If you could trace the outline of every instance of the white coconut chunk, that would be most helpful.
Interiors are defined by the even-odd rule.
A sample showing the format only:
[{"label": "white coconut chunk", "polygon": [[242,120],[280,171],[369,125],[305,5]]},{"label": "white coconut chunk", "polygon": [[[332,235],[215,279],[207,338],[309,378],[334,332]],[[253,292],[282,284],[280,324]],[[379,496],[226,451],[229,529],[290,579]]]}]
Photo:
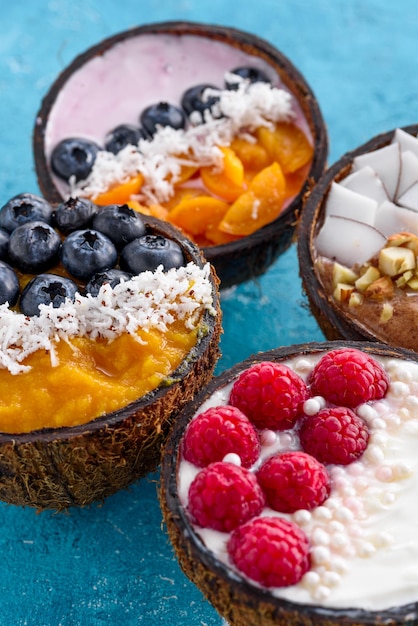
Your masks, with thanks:
[{"label": "white coconut chunk", "polygon": [[376,229],[377,229],[387,237],[400,232],[409,232],[418,235],[418,212],[398,205],[388,201],[383,203],[380,206],[376,214],[376,219],[374,225]]},{"label": "white coconut chunk", "polygon": [[386,237],[371,225],[344,217],[334,216],[329,216],[325,220],[316,240],[316,246],[318,254],[324,256],[348,267],[364,263],[377,254],[386,243]]},{"label": "white coconut chunk", "polygon": [[392,143],[398,143],[400,147],[401,151],[409,151],[413,152],[418,157],[418,138],[415,136],[410,134],[403,130],[399,128],[395,130],[392,140]]},{"label": "white coconut chunk", "polygon": [[386,191],[380,179],[374,170],[370,166],[366,166],[352,173],[341,181],[340,180],[340,185],[352,191],[363,195],[374,200],[379,204],[389,199],[388,198]]},{"label": "white coconut chunk", "polygon": [[401,167],[400,176],[396,199],[399,200],[406,191],[416,183],[418,183],[418,156],[410,150],[401,152]]},{"label": "white coconut chunk", "polygon": [[374,200],[349,189],[338,183],[332,182],[330,190],[327,198],[325,212],[326,217],[331,215],[336,216],[345,217],[373,225],[375,220],[378,203]]},{"label": "white coconut chunk", "polygon": [[418,212],[418,182],[416,182],[411,186],[400,196],[398,200],[398,204],[404,207],[414,211]]},{"label": "white coconut chunk", "polygon": [[398,143],[392,143],[384,147],[368,153],[356,156],[353,161],[353,172],[357,171],[366,166],[370,166],[376,173],[379,177],[387,193],[389,200],[393,200],[395,198],[398,186],[400,174],[400,147]]}]

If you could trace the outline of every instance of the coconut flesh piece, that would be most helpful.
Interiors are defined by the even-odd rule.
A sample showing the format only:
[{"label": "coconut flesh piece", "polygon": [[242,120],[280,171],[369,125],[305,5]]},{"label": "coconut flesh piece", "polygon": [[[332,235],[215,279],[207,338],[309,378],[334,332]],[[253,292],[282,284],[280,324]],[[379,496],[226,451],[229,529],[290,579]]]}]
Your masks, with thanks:
[{"label": "coconut flesh piece", "polygon": [[[353,160],[351,173],[339,182],[331,184],[325,207],[325,221],[317,237],[316,244],[318,253],[349,267],[369,261],[386,243],[386,238],[401,232],[409,232],[418,236],[418,139],[401,129],[397,129],[390,144],[382,148],[357,156]],[[359,236],[372,238],[370,242],[359,243]],[[329,221],[330,216],[346,219],[344,223],[333,220]],[[352,225],[353,220],[370,228],[361,228],[358,224]],[[333,237],[332,243],[325,240],[329,237]],[[370,252],[368,258],[363,256]],[[381,246],[376,247],[380,240]],[[341,227],[343,232],[338,232]]]}]

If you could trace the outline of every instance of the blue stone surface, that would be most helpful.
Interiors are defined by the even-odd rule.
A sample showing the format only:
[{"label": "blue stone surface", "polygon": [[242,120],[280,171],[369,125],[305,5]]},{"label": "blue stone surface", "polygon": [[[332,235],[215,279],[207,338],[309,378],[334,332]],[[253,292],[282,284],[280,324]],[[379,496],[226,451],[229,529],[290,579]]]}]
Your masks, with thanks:
[{"label": "blue stone surface", "polygon": [[[2,3],[0,26],[0,203],[23,191],[38,192],[32,153],[32,130],[40,102],[59,72],[80,52],[112,34],[143,23],[182,19],[231,26],[252,32],[270,41],[292,60],[306,78],[316,94],[328,126],[330,142],[329,163],[378,133],[418,121],[418,91],[417,52],[418,6],[415,0],[392,2],[388,0],[266,0],[230,2],[223,0],[123,0],[18,0]],[[180,570],[162,526],[157,494],[158,472],[108,499],[104,504],[59,515],[0,504],[0,540],[2,563],[0,570],[0,624],[7,626],[165,626],[221,626],[222,620]],[[262,278],[226,292],[222,298],[224,329],[218,373],[253,353],[281,346],[324,338],[310,314],[299,279],[295,246],[291,247]]]}]

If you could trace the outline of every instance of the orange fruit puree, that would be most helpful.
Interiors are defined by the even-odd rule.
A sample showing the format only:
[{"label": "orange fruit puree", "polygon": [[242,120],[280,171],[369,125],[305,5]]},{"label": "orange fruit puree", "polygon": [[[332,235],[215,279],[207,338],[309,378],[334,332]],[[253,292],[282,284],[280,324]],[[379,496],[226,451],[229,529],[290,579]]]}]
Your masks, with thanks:
[{"label": "orange fruit puree", "polygon": [[97,417],[120,409],[154,389],[177,368],[196,342],[197,330],[187,330],[183,322],[177,320],[165,333],[157,330],[138,330],[138,340],[126,333],[109,342],[104,340],[92,340],[85,337],[74,338],[69,342],[61,341],[55,346],[59,364],[52,367],[49,352],[37,351],[25,360],[25,365],[32,366],[29,371],[15,375],[4,369],[0,370],[0,431],[7,433],[22,433],[40,429],[73,426],[86,423]]}]

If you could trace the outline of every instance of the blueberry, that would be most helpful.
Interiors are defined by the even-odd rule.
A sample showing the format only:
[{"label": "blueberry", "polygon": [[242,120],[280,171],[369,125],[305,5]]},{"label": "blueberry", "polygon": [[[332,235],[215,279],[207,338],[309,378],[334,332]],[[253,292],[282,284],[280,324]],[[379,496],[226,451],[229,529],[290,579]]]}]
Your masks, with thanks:
[{"label": "blueberry", "polygon": [[11,233],[9,241],[9,257],[14,266],[22,272],[35,273],[51,268],[58,261],[58,257],[61,244],[61,239],[59,235],[50,225],[40,221],[26,223],[20,226]]},{"label": "blueberry", "polygon": [[161,264],[165,270],[173,268],[177,268],[185,264],[184,256],[180,247],[177,243],[160,235],[154,235],[149,234],[134,240],[125,246],[121,253],[121,267],[135,275],[148,270],[154,271]]},{"label": "blueberry", "polygon": [[122,205],[109,205],[100,210],[93,219],[92,223],[92,227],[110,238],[117,248],[121,248],[128,243],[133,240],[144,235],[146,231],[144,223],[139,213],[130,208],[127,204]]},{"label": "blueberry", "polygon": [[219,96],[214,94],[209,95],[204,92],[208,89],[214,90],[219,93],[220,89],[210,84],[200,84],[187,89],[183,94],[181,103],[183,108],[188,115],[195,111],[201,114],[202,120],[204,120],[204,112],[209,109],[212,113],[212,108],[219,100]]},{"label": "blueberry", "polygon": [[0,208],[0,227],[11,233],[17,227],[25,223],[39,220],[47,223],[51,223],[53,211],[52,206],[43,198],[31,193],[22,193],[13,197],[4,205]]},{"label": "blueberry", "polygon": [[147,136],[144,130],[133,125],[127,124],[122,124],[113,129],[106,135],[104,145],[106,150],[115,154],[119,152],[128,145],[132,145],[137,146],[140,139],[146,139]]},{"label": "blueberry", "polygon": [[101,149],[99,145],[92,141],[82,138],[66,138],[58,143],[53,150],[51,156],[51,167],[54,173],[59,177],[67,181],[74,175],[76,181],[83,180],[87,178],[91,171],[95,161],[97,154]]},{"label": "blueberry", "polygon": [[8,259],[8,248],[10,235],[9,234],[5,229],[1,228],[0,229],[0,259],[4,260]]},{"label": "blueberry", "polygon": [[54,222],[58,229],[64,234],[68,234],[71,232],[87,227],[90,221],[99,209],[94,203],[87,199],[83,198],[69,198],[68,200],[59,204],[53,216]]},{"label": "blueberry", "polygon": [[16,304],[19,294],[19,280],[17,274],[11,266],[0,260],[0,304],[5,304],[7,301],[10,307]]},{"label": "blueberry", "polygon": [[99,292],[101,287],[105,284],[109,284],[112,288],[119,284],[122,280],[127,281],[131,279],[131,274],[117,269],[112,269],[102,272],[96,273],[91,279],[86,286],[85,290],[86,294],[90,294],[92,296],[97,296]]},{"label": "blueberry", "polygon": [[[243,79],[250,83],[260,82],[271,83],[270,79],[264,71],[258,68],[254,67],[247,67],[238,67],[233,70],[229,73],[237,75]],[[225,86],[230,90],[236,90],[240,81],[225,80]]]},{"label": "blueberry", "polygon": [[105,235],[95,230],[89,229],[75,231],[69,235],[62,244],[61,253],[61,261],[66,270],[76,278],[88,281],[95,273],[109,269],[113,267],[117,260],[117,252],[115,247],[111,240]]},{"label": "blueberry", "polygon": [[58,308],[64,303],[67,298],[73,301],[78,290],[77,286],[71,279],[61,276],[53,274],[40,274],[35,277],[27,284],[22,293],[19,304],[21,312],[25,315],[30,316],[39,315],[39,305],[42,304],[48,305],[52,304],[53,308]]},{"label": "blueberry", "polygon": [[146,132],[152,136],[157,131],[159,126],[164,127],[169,126],[175,129],[183,129],[186,124],[186,118],[183,111],[179,108],[167,102],[159,102],[144,109],[140,116],[140,121]]}]

